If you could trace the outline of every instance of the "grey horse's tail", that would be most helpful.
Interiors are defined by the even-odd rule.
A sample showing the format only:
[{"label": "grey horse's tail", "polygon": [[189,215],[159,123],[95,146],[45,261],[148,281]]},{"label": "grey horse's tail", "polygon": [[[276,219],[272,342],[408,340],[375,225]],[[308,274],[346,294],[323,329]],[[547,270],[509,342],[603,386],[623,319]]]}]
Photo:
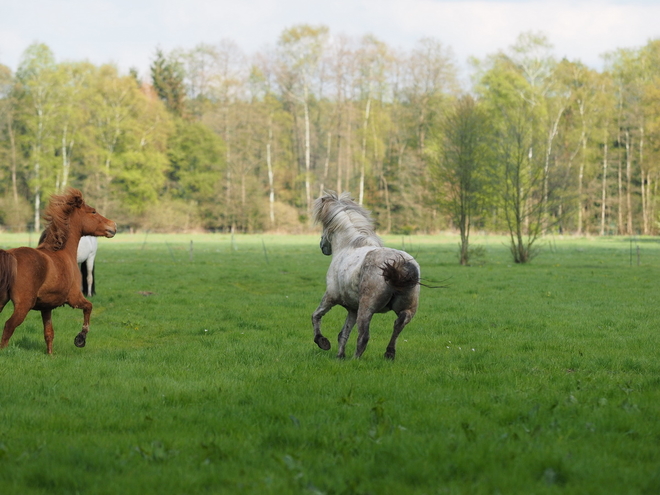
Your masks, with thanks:
[{"label": "grey horse's tail", "polygon": [[404,291],[420,284],[420,274],[417,266],[412,260],[407,260],[402,256],[386,261],[381,268],[384,279],[391,287],[398,291]]}]

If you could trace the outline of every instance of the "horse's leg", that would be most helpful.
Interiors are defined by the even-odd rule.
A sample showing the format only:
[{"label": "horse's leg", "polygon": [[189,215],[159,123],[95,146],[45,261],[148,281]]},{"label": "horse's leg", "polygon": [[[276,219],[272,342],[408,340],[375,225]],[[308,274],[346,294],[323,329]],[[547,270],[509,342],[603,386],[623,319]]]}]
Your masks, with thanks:
[{"label": "horse's leg", "polygon": [[7,303],[10,299],[8,291],[3,291],[5,292],[0,292],[0,311],[1,313]]},{"label": "horse's leg", "polygon": [[364,307],[368,307],[368,305],[361,305],[358,311],[357,316],[358,337],[355,358],[359,358],[365,352],[370,336],[369,329],[370,323],[374,313],[371,309],[363,309]]},{"label": "horse's leg", "polygon": [[89,259],[92,260],[87,262],[91,264],[91,270],[89,270],[88,281],[88,286],[90,287],[89,292],[90,297],[96,294],[95,287],[95,275],[94,271],[95,269],[94,258],[93,256]]},{"label": "horse's leg", "polygon": [[414,315],[414,312],[409,310],[404,310],[399,312],[394,324],[393,333],[390,341],[385,352],[384,357],[388,359],[394,360],[396,351],[396,342],[399,335],[403,329],[411,320]]},{"label": "horse's leg", "polygon": [[314,341],[322,350],[329,350],[331,347],[329,340],[323,336],[320,329],[321,319],[335,304],[331,297],[330,297],[326,291],[318,307],[314,312],[312,316],[312,321],[314,332]]},{"label": "horse's leg", "polygon": [[44,329],[44,337],[47,347],[47,353],[52,355],[52,349],[54,336],[54,332],[52,324],[52,309],[42,310],[41,312]]},{"label": "horse's leg", "polygon": [[94,267],[93,262],[93,257],[89,257],[84,263],[86,267],[86,284],[87,292],[85,295],[90,298],[94,293],[94,276],[93,271]]},{"label": "horse's leg", "polygon": [[22,323],[29,312],[30,308],[28,305],[15,301],[14,302],[14,310],[11,316],[5,323],[1,340],[0,341],[0,348],[4,348],[6,347],[16,328]]},{"label": "horse's leg", "polygon": [[81,291],[77,297],[69,302],[70,306],[77,309],[82,309],[83,313],[83,324],[81,332],[74,338],[74,344],[78,347],[84,347],[86,343],[86,336],[89,330],[89,326],[91,314],[93,306],[91,302],[84,298],[84,297]]},{"label": "horse's leg", "polygon": [[339,348],[337,358],[345,358],[345,347],[350,335],[352,329],[355,325],[357,317],[357,312],[349,310],[343,327],[338,336],[338,342]]}]

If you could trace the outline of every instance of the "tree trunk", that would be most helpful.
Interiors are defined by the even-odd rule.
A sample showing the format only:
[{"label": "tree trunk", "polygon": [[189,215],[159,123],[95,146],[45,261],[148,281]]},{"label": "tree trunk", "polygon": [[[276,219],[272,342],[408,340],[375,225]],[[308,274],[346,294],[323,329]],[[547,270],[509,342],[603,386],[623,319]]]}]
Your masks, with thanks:
[{"label": "tree trunk", "polygon": [[70,146],[67,142],[67,136],[68,126],[66,123],[63,128],[62,135],[61,151],[62,157],[62,175],[60,184],[58,190],[61,192],[65,190],[68,184],[68,179],[70,171],[70,166],[71,162],[70,153],[73,147],[74,141],[71,141]]},{"label": "tree trunk", "polygon": [[622,180],[622,167],[621,158],[619,155],[618,166],[618,216],[617,220],[618,220],[617,230],[620,235],[624,234],[623,214],[623,210],[624,206],[623,203]]},{"label": "tree trunk", "polygon": [[[548,139],[545,157],[543,184],[543,203],[542,208],[543,230],[544,234],[547,230],[548,225],[547,212],[547,207],[549,199],[549,169],[553,143],[558,131],[558,126],[562,115],[566,107],[561,107],[551,129],[548,135]],[[585,134],[583,125],[583,139]]]},{"label": "tree trunk", "polygon": [[645,181],[651,173],[648,171],[645,178],[643,154],[644,136],[644,128],[640,127],[639,157],[639,158],[639,165],[641,177],[642,208],[643,226],[643,234],[646,235],[649,233],[648,201],[648,189],[646,189]]},{"label": "tree trunk", "polygon": [[604,141],[603,160],[602,189],[601,194],[601,219],[600,234],[602,237],[605,233],[606,205],[607,178],[608,158],[608,151],[607,134]]},{"label": "tree trunk", "polygon": [[632,163],[630,131],[626,130],[626,201],[627,213],[626,232],[629,236],[633,234],[632,200],[631,181]]},{"label": "tree trunk", "polygon": [[369,91],[365,112],[363,124],[363,135],[362,142],[360,175],[359,188],[359,197],[358,202],[361,206],[363,204],[364,196],[364,187],[366,167],[366,151],[367,133],[370,110],[371,100],[371,87]]},{"label": "tree trunk", "polygon": [[327,132],[327,144],[326,159],[325,159],[323,175],[319,185],[320,195],[323,195],[325,189],[325,185],[328,177],[329,171],[329,167],[331,147],[331,132]]},{"label": "tree trunk", "polygon": [[304,91],[304,99],[303,104],[304,108],[305,128],[305,188],[307,212],[311,211],[311,179],[310,175],[311,169],[311,137],[308,98],[308,88],[305,82]]},{"label": "tree trunk", "polygon": [[268,139],[267,146],[267,164],[269,187],[269,213],[271,228],[275,228],[275,221],[274,204],[275,200],[274,177],[271,154],[272,130],[272,119],[269,119]]}]

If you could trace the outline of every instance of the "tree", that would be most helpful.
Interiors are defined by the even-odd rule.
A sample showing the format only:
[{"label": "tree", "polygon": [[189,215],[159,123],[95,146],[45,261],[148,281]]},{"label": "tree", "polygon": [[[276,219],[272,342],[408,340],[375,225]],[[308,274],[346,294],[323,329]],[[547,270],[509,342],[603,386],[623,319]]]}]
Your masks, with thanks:
[{"label": "tree", "polygon": [[524,32],[512,48],[510,54],[500,53],[490,58],[478,84],[478,88],[490,110],[496,135],[497,161],[500,165],[501,203],[509,231],[512,257],[517,264],[530,261],[535,254],[533,246],[539,236],[551,226],[549,212],[554,211],[554,223],[567,214],[567,209],[562,209],[561,198],[557,193],[561,184],[559,171],[550,165],[554,162],[554,144],[560,128],[560,123],[568,104],[570,92],[562,83],[558,66],[549,53],[551,46],[544,36]]},{"label": "tree", "polygon": [[22,57],[17,73],[17,79],[20,85],[20,94],[22,114],[20,118],[25,128],[23,139],[26,148],[25,152],[31,165],[32,172],[30,180],[30,186],[33,194],[34,214],[34,232],[40,232],[40,225],[41,213],[40,207],[44,187],[48,182],[52,173],[54,159],[55,131],[53,124],[54,119],[60,99],[58,93],[59,88],[54,57],[52,51],[44,44],[36,43],[27,48]]},{"label": "tree", "polygon": [[431,146],[428,153],[439,184],[438,199],[442,209],[450,216],[454,225],[458,227],[461,239],[459,261],[460,265],[468,265],[470,256],[469,243],[470,230],[474,220],[483,213],[488,200],[489,186],[493,179],[492,167],[493,161],[489,117],[485,110],[470,95],[464,95],[456,101],[444,120],[438,136]]},{"label": "tree", "polygon": [[284,31],[280,36],[278,43],[280,61],[278,81],[283,92],[296,103],[302,105],[303,111],[303,144],[305,196],[305,204],[307,212],[311,211],[312,199],[311,183],[312,179],[311,174],[311,140],[310,99],[312,95],[312,85],[325,45],[329,31],[326,26],[313,27],[308,25],[298,25]]},{"label": "tree", "polygon": [[209,128],[201,123],[190,123],[180,119],[176,122],[174,131],[170,137],[167,145],[169,164],[167,175],[169,182],[169,194],[174,198],[196,203],[206,227],[215,227],[214,220],[205,205],[212,204],[216,196],[224,167],[224,145],[220,137]]},{"label": "tree", "polygon": [[151,71],[152,83],[157,95],[165,104],[168,109],[176,115],[182,116],[184,108],[185,91],[184,80],[184,72],[181,63],[172,57],[167,58],[159,47],[156,52],[155,58],[151,66]]}]

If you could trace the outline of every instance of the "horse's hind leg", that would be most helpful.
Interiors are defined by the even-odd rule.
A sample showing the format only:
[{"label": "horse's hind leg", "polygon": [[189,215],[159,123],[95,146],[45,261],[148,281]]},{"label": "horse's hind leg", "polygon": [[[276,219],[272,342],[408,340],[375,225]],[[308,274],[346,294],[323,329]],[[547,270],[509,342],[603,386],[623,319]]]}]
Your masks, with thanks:
[{"label": "horse's hind leg", "polygon": [[1,313],[7,303],[10,299],[8,291],[0,291],[0,311]]},{"label": "horse's hind leg", "polygon": [[387,347],[384,357],[388,359],[394,360],[396,352],[396,342],[399,335],[402,331],[405,326],[409,323],[414,315],[412,311],[408,310],[404,310],[399,313],[397,319],[395,320],[393,332],[391,339]]},{"label": "horse's hind leg", "polygon": [[15,330],[24,320],[28,313],[30,308],[14,301],[14,310],[10,318],[5,323],[1,340],[0,341],[0,348],[5,348],[7,345]]},{"label": "horse's hind leg", "polygon": [[358,335],[355,358],[359,358],[365,352],[370,336],[369,329],[370,323],[374,313],[370,310],[366,310],[358,309],[357,319]]},{"label": "horse's hind leg", "polygon": [[46,343],[47,349],[47,354],[52,354],[54,334],[52,323],[52,310],[41,310],[42,319],[44,330],[44,338]]},{"label": "horse's hind leg", "polygon": [[338,336],[338,344],[339,348],[337,358],[345,358],[345,347],[350,335],[352,329],[355,325],[357,318],[357,312],[349,310],[343,327]]},{"label": "horse's hind leg", "polygon": [[320,329],[321,319],[335,304],[326,291],[318,307],[312,315],[312,321],[314,332],[314,341],[322,350],[329,350],[331,347],[329,340],[323,336]]}]

